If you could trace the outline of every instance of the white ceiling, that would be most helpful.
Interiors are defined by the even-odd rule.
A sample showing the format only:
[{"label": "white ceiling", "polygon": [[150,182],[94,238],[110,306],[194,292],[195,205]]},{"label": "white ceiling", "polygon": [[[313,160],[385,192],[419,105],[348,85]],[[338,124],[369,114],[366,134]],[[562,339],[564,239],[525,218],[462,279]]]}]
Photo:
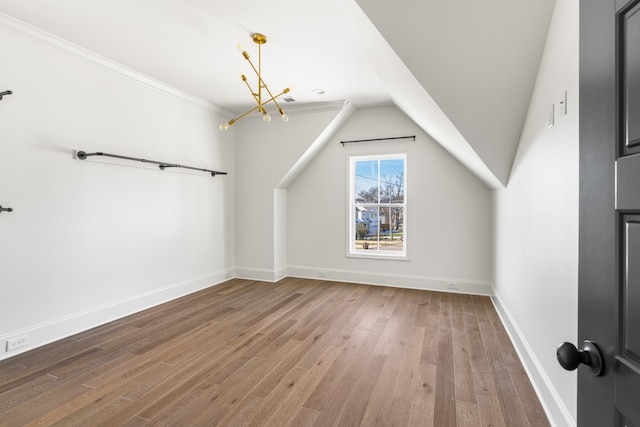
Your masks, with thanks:
[{"label": "white ceiling", "polygon": [[[241,43],[253,59],[257,59],[257,47],[249,37],[254,32],[264,33],[269,41],[262,48],[263,78],[275,93],[294,84],[292,95],[298,104],[348,100],[357,107],[395,103],[475,173],[494,176],[484,181],[491,185],[497,181],[505,183],[528,105],[555,0],[491,0],[480,2],[473,0],[360,0],[360,7],[352,0],[274,0],[269,2],[252,0],[95,0],[0,0],[0,12],[18,19],[230,111],[242,112],[254,102],[239,76],[244,73],[251,80],[254,75],[236,45]],[[420,93],[421,100],[411,100],[407,93]],[[467,155],[456,152],[455,144],[463,145]],[[325,89],[325,95],[315,95],[312,89]],[[388,71],[394,67],[398,71],[391,75]]]}]

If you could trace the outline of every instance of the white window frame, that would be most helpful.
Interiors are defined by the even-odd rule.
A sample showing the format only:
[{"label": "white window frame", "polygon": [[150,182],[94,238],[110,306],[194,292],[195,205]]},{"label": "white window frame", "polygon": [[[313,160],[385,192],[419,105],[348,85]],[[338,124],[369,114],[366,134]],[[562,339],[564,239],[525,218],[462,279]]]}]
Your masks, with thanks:
[{"label": "white window frame", "polygon": [[[384,259],[399,260],[407,260],[407,197],[407,176],[407,153],[394,153],[392,154],[360,155],[353,155],[349,156],[348,199],[347,203],[348,209],[348,223],[347,230],[348,234],[347,243],[347,256],[350,257]],[[362,205],[356,202],[356,191],[355,166],[357,161],[390,160],[392,159],[402,159],[404,167],[404,194],[403,203],[390,203],[386,204],[380,203],[373,203],[379,207],[401,207],[403,210],[403,236],[402,240],[403,246],[402,250],[360,249],[356,249],[356,206]],[[378,167],[378,175],[380,171]]]}]

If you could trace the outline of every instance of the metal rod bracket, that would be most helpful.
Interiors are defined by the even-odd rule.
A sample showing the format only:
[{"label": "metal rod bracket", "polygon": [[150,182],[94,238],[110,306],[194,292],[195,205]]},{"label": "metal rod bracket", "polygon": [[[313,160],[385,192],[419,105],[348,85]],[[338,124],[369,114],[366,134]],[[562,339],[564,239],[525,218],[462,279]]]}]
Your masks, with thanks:
[{"label": "metal rod bracket", "polygon": [[2,100],[5,95],[11,95],[14,93],[10,90],[5,90],[7,91],[0,92],[0,100]]}]

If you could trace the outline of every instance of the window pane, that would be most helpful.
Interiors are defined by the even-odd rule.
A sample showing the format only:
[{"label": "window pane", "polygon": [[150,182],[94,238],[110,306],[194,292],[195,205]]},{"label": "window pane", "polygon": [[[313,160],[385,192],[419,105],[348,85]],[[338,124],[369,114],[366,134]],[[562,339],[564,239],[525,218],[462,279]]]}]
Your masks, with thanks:
[{"label": "window pane", "polygon": [[404,234],[403,225],[403,208],[397,207],[381,207],[379,212],[380,228],[379,236],[380,240],[380,250],[395,251],[403,251],[403,245]]},{"label": "window pane", "polygon": [[404,159],[386,159],[380,161],[380,190],[381,194],[380,199],[380,203],[404,203]]},{"label": "window pane", "polygon": [[377,249],[378,245],[378,208],[374,206],[370,206],[356,205],[355,220],[355,249]]},{"label": "window pane", "polygon": [[363,202],[378,203],[378,198],[379,190],[378,186],[379,166],[379,160],[367,160],[365,161],[355,161],[355,188],[356,202],[365,203]]},{"label": "window pane", "polygon": [[353,197],[350,202],[351,218],[349,230],[350,253],[354,255],[364,255],[398,257],[406,256],[405,222],[406,196],[405,176],[406,156],[401,154],[390,155],[351,157],[350,166],[350,192]]}]

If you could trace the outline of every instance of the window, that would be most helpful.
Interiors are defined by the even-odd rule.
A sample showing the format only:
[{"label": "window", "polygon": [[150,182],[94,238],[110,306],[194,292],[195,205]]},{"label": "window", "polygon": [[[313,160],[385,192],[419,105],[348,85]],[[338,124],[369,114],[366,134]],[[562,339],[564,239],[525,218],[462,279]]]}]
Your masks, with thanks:
[{"label": "window", "polygon": [[369,156],[354,156],[350,158],[350,164],[349,249],[349,255],[367,256],[406,257],[406,154],[397,154],[393,155]]}]

